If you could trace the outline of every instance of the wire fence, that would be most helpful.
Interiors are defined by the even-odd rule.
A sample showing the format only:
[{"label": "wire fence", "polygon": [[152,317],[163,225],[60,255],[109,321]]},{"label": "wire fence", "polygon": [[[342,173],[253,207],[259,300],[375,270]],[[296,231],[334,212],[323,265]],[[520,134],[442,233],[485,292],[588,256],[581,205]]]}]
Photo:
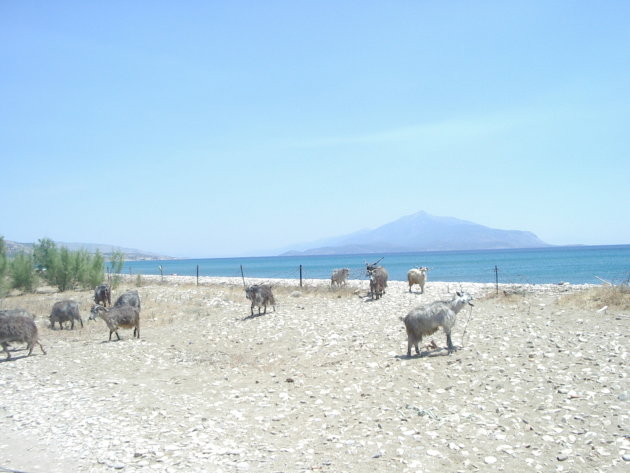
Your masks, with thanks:
[{"label": "wire fence", "polygon": [[[334,270],[343,267],[349,270],[348,280],[367,280],[366,264],[357,262],[334,267],[329,264],[295,264],[273,265],[267,261],[257,264],[209,265],[197,264],[187,265],[181,260],[177,265],[156,265],[142,264],[130,265],[124,270],[131,275],[159,275],[197,276],[197,283],[200,277],[214,277],[241,278],[245,283],[247,279],[284,279],[300,281],[300,285],[305,280],[330,280]],[[450,264],[429,268],[428,279],[433,281],[452,282],[469,282],[520,285],[569,283],[574,284],[600,284],[604,281],[608,281],[612,284],[627,284],[630,277],[630,269],[598,274],[585,268],[579,273],[570,270],[562,271],[544,266],[520,268],[486,263],[482,265],[462,265]],[[406,281],[410,264],[382,264],[388,271],[390,281]]]}]

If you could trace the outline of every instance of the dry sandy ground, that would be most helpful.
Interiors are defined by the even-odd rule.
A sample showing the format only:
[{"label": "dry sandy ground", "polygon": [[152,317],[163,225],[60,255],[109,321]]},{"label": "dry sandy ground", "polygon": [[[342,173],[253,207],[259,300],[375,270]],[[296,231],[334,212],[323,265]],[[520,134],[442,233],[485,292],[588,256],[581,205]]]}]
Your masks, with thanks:
[{"label": "dry sandy ground", "polygon": [[[630,472],[629,363],[629,313],[619,310],[601,311],[557,300],[583,288],[568,285],[504,287],[498,297],[490,285],[464,283],[463,288],[475,296],[475,308],[461,311],[453,339],[460,348],[452,355],[425,346],[423,357],[406,358],[406,335],[400,317],[417,304],[450,298],[460,285],[430,282],[424,295],[408,292],[405,283],[392,282],[382,300],[366,299],[367,281],[351,281],[349,288],[331,292],[324,281],[309,281],[301,290],[294,281],[275,281],[276,311],[251,318],[240,280],[203,278],[199,287],[191,279],[171,277],[163,283],[146,276],[139,290],[143,303],[141,339],[133,339],[129,330],[121,330],[122,341],[107,342],[108,330],[102,320],[87,322],[91,292],[13,296],[0,301],[2,308],[22,307],[35,313],[47,356],[37,346],[29,358],[21,345],[13,345],[13,360],[0,362],[0,467],[32,473],[77,472],[368,472]],[[50,330],[47,317],[54,302],[70,296],[80,303],[86,326],[71,330]],[[440,331],[425,341],[445,346],[445,337]]]}]

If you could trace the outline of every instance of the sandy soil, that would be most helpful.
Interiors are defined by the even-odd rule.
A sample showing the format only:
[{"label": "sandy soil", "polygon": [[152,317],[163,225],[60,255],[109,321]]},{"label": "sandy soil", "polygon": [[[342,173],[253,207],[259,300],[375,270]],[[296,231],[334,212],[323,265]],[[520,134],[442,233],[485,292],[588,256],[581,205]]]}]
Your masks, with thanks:
[{"label": "sandy soil", "polygon": [[[0,467],[32,473],[139,471],[194,472],[466,472],[473,471],[539,472],[630,472],[629,362],[630,314],[621,310],[596,310],[571,303],[570,294],[585,288],[567,285],[502,287],[498,297],[491,285],[428,282],[426,294],[409,293],[405,283],[391,282],[383,299],[373,302],[366,296],[367,281],[351,281],[348,288],[333,291],[326,287],[327,281],[309,281],[300,289],[295,281],[273,281],[278,307],[264,315],[252,317],[240,280],[204,278],[198,287],[192,278],[170,277],[163,282],[146,276],[138,290],[142,298],[141,337],[133,340],[130,330],[120,330],[122,341],[108,342],[108,330],[102,320],[88,322],[91,292],[49,293],[9,297],[0,302],[2,308],[21,307],[35,313],[47,356],[36,348],[30,358],[19,344],[13,345],[12,360],[0,362]],[[416,305],[450,297],[462,288],[475,296],[475,308],[460,312],[453,339],[459,349],[449,357],[444,349],[445,338],[441,331],[426,340],[423,356],[406,358],[406,335],[400,318]],[[72,330],[50,330],[47,318],[54,301],[72,297],[81,304],[85,327]],[[136,286],[130,282],[114,292],[114,296]]]}]

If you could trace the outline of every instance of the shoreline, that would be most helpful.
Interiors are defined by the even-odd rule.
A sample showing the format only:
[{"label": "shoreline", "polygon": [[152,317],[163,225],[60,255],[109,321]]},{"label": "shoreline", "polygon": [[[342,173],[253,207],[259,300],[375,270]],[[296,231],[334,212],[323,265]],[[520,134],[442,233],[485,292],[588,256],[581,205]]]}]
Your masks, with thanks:
[{"label": "shoreline", "polygon": [[[200,286],[243,286],[243,279],[239,277],[211,276],[202,276],[166,275],[162,276],[158,275],[144,274],[130,275],[120,274],[126,284],[134,284],[140,276],[142,283],[175,285],[197,285],[198,280]],[[559,293],[572,292],[602,286],[597,284],[576,284],[564,283],[545,283],[541,284],[517,283],[498,283],[499,291],[518,292],[530,292]],[[460,282],[440,281],[427,280],[426,285],[438,288],[438,292],[448,292],[463,289],[477,293],[497,289],[497,283]],[[277,287],[300,287],[300,280],[288,278],[256,278],[248,277],[244,279],[246,285],[261,284],[270,284]],[[331,287],[329,279],[302,278],[302,287],[326,288],[337,289]],[[361,290],[369,288],[369,279],[348,279],[346,288]],[[405,289],[410,287],[406,281],[388,281],[388,288]],[[412,292],[419,291],[419,286],[413,285]]]}]

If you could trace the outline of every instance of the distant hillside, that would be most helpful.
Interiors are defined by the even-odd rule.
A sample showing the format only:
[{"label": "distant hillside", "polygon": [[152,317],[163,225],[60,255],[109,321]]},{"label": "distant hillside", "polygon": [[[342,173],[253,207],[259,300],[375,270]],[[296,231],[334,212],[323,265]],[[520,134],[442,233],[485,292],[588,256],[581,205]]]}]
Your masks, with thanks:
[{"label": "distant hillside", "polygon": [[489,249],[529,248],[550,246],[529,231],[505,230],[495,229],[457,218],[433,216],[422,211],[386,224],[372,230],[364,230],[347,235],[321,240],[311,245],[296,245],[294,249],[284,252],[283,255],[296,255],[301,254],[314,255],[408,252]]},{"label": "distant hillside", "polygon": [[[59,247],[65,247],[72,251],[77,251],[83,249],[92,254],[98,250],[106,259],[115,251],[120,251],[124,253],[126,260],[145,260],[172,259],[171,257],[156,254],[137,249],[118,247],[114,245],[87,243],[61,242],[54,242]],[[16,254],[22,252],[33,252],[34,243],[22,243],[5,240],[8,256],[12,257]]]}]

